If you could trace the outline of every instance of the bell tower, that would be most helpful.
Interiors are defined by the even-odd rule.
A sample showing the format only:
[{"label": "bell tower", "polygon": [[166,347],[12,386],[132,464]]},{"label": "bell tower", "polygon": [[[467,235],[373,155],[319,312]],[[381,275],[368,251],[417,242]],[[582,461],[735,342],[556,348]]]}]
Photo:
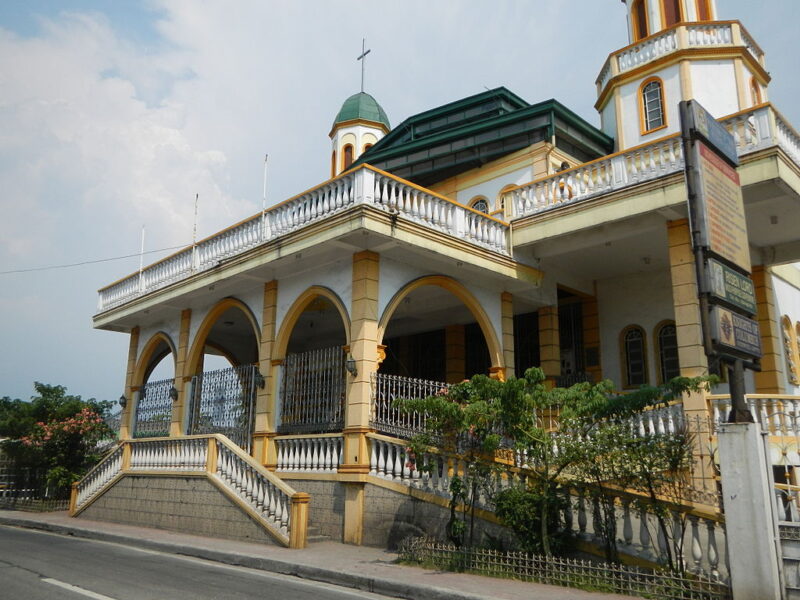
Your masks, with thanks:
[{"label": "bell tower", "polygon": [[376,100],[369,94],[361,92],[350,97],[345,101],[335,119],[329,136],[332,141],[331,178],[348,169],[357,158],[389,132],[390,128],[388,117]]},{"label": "bell tower", "polygon": [[765,68],[764,53],[740,22],[718,20],[717,0],[622,0],[627,10],[629,45],[611,53],[602,68],[596,81],[598,97],[595,108],[600,112],[603,131],[616,139],[617,152],[679,132],[678,102],[695,98],[717,118],[738,112],[767,101],[767,87],[771,78]]}]

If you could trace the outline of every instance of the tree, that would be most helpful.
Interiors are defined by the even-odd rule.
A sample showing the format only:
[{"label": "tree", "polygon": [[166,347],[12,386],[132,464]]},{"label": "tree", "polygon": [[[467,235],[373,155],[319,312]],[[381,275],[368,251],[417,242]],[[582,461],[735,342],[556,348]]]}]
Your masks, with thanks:
[{"label": "tree", "polygon": [[65,487],[78,479],[100,458],[97,448],[100,441],[113,438],[113,434],[104,421],[112,405],[109,401],[82,400],[80,396],[67,395],[65,386],[34,383],[37,394],[28,402],[4,397],[0,400],[0,437],[9,437],[3,444],[3,450],[12,460],[18,469],[45,470],[48,484],[57,487]]}]

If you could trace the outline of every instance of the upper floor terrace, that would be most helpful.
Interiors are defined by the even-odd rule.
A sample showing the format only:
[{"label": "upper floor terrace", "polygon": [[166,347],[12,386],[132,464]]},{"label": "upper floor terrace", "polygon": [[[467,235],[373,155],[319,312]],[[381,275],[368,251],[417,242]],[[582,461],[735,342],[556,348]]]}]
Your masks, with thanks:
[{"label": "upper floor terrace", "polygon": [[[202,240],[99,290],[98,316],[145,296],[241,261],[262,250],[272,248],[272,259],[288,255],[292,246],[288,242],[324,231],[340,234],[365,225],[366,220],[342,221],[360,209],[369,209],[373,215],[383,215],[382,230],[396,232],[403,224],[409,228],[405,242],[438,246],[435,251],[470,261],[469,251],[480,266],[514,273],[514,248],[532,240],[531,226],[541,219],[588,209],[621,195],[627,196],[669,177],[682,183],[683,151],[679,136],[669,136],[639,147],[628,149],[507,190],[504,196],[508,223],[365,164]],[[743,185],[759,185],[765,181],[786,180],[779,186],[800,198],[800,136],[773,106],[766,104],[720,119],[734,135],[744,168],[755,160],[761,161],[743,179]],[[790,220],[783,220],[788,230],[779,234],[752,228],[759,246],[769,240],[775,250],[774,261],[797,260],[796,236]],[[762,160],[774,161],[769,169]]]}]

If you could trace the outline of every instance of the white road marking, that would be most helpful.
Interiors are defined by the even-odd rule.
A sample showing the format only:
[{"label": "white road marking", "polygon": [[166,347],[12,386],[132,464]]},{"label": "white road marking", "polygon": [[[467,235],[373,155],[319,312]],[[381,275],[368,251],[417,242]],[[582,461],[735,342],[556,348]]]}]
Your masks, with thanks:
[{"label": "white road marking", "polygon": [[95,600],[116,600],[113,598],[97,593],[51,578],[42,578],[41,581],[51,584]]}]

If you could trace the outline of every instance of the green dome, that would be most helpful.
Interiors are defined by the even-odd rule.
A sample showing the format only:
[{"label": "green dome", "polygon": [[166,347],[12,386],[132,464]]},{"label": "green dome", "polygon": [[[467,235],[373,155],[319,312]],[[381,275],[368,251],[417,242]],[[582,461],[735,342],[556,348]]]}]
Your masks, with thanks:
[{"label": "green dome", "polygon": [[388,130],[390,127],[388,117],[382,108],[372,96],[364,92],[360,92],[349,97],[343,104],[333,123],[334,128],[340,123],[356,119],[361,119],[375,122],[383,124]]}]

